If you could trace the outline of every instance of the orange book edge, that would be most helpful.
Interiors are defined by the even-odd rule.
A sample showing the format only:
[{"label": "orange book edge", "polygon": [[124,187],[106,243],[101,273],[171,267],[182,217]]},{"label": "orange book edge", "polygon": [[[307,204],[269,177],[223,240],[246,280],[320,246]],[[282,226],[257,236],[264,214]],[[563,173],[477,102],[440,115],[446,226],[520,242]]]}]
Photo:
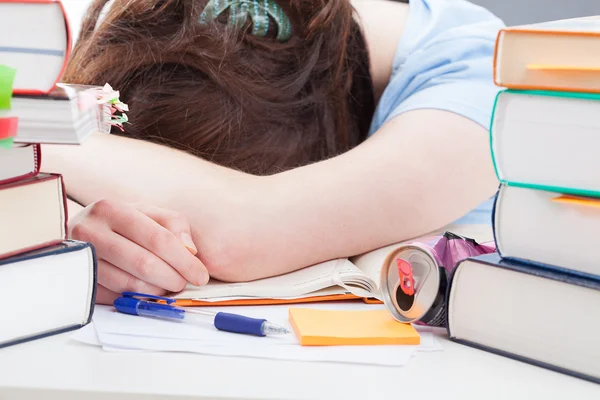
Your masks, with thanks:
[{"label": "orange book edge", "polygon": [[382,302],[376,299],[372,299],[364,298],[349,294],[342,294],[336,295],[319,296],[295,299],[245,299],[231,300],[216,302],[210,302],[201,300],[189,299],[176,299],[173,305],[184,307],[213,306],[242,306],[265,305],[275,305],[298,304],[312,303],[333,301],[362,300],[368,304],[382,304]]},{"label": "orange book edge", "polygon": [[[494,49],[493,64],[493,80],[494,84],[500,87],[504,87],[509,89],[522,90],[538,90],[561,91],[570,91],[570,88],[549,86],[542,87],[534,85],[515,85],[502,83],[498,80],[497,67],[497,63],[499,50],[499,46],[502,36],[507,33],[533,33],[543,35],[554,35],[558,34],[568,36],[600,36],[600,32],[584,31],[571,31],[549,30],[541,30],[511,27],[507,27],[502,29],[498,32]],[[586,93],[598,93],[598,91],[593,89],[579,88],[576,91]]]}]

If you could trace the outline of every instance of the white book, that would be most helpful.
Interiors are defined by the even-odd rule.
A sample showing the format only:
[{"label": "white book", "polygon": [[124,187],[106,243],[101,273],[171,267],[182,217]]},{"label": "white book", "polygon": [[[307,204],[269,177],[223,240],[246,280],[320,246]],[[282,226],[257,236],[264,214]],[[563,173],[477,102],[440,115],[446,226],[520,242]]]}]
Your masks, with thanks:
[{"label": "white book", "polygon": [[580,277],[557,270],[539,268],[501,259],[497,252],[469,259],[459,263],[455,271],[448,296],[448,330],[450,339],[474,347],[595,382],[600,384],[600,346],[597,341],[600,330],[600,279]]},{"label": "white book", "polygon": [[[517,89],[556,90],[576,92],[600,92],[600,15],[583,17],[543,22],[533,24],[507,27],[501,30],[498,35],[494,65],[494,81],[499,86]],[[544,5],[543,0],[538,5]]]},{"label": "white book", "polygon": [[99,132],[106,133],[110,132],[109,115],[104,106],[87,104],[88,100],[82,93],[94,86],[88,86],[64,84],[58,84],[48,95],[17,95],[12,98],[10,110],[0,110],[0,118],[7,117],[18,117],[19,121],[17,135],[14,140],[17,143],[81,144],[94,133]]},{"label": "white book", "polygon": [[70,30],[64,8],[59,0],[31,0],[11,1],[0,0],[0,59],[3,65],[16,69],[16,76],[13,86],[15,93],[26,93],[33,94],[48,93],[61,77],[70,54]]},{"label": "white book", "polygon": [[97,261],[93,247],[87,243],[72,241],[66,241],[56,245],[6,259],[0,261],[0,318],[2,325],[0,332],[0,347],[8,346],[35,339],[76,329],[89,323],[94,309],[97,268]]},{"label": "white book", "polygon": [[498,178],[503,182],[542,189],[581,194],[600,195],[600,158],[598,154],[600,141],[600,95],[551,92],[523,92],[505,91],[498,94],[491,129],[491,142],[492,152]]},{"label": "white book", "polygon": [[37,175],[39,171],[41,159],[41,152],[39,144],[20,145],[16,144],[12,149],[0,148],[0,185],[29,177]]},{"label": "white book", "polygon": [[567,197],[560,193],[502,185],[497,195],[493,219],[497,248],[502,257],[558,267],[580,273],[600,276],[600,248],[597,241],[600,236],[600,202],[591,199]]},{"label": "white book", "polygon": [[41,173],[36,176],[0,186],[0,240],[0,258],[10,257],[25,251],[37,249],[60,242],[66,238],[67,232],[67,216],[66,199],[61,175],[47,174]]}]

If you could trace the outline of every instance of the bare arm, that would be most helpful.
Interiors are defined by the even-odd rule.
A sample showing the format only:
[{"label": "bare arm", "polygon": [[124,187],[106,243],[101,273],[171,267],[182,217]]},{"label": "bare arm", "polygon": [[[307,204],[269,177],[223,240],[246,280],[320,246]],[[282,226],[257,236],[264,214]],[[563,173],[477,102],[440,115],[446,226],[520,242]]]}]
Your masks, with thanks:
[{"label": "bare arm", "polygon": [[425,233],[451,222],[493,194],[496,187],[485,130],[470,120],[447,112],[431,110],[409,112],[393,119],[370,139],[352,151],[332,159],[269,177],[255,177],[215,166],[207,162],[161,146],[107,135],[98,135],[85,145],[77,147],[46,146],[44,169],[64,173],[68,193],[84,205],[105,197],[125,201],[145,201],[180,212],[189,218],[199,255],[213,277],[230,280],[246,280],[283,273],[332,258],[349,256]]}]

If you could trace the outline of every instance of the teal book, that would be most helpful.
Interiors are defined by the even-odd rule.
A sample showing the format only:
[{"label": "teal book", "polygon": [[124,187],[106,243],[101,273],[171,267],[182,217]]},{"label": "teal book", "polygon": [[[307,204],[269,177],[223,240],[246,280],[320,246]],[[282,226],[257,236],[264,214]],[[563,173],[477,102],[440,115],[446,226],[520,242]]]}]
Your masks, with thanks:
[{"label": "teal book", "polygon": [[511,186],[516,186],[582,196],[600,197],[600,94],[561,92],[504,90],[497,95],[490,130],[491,151],[497,176],[502,183]]}]

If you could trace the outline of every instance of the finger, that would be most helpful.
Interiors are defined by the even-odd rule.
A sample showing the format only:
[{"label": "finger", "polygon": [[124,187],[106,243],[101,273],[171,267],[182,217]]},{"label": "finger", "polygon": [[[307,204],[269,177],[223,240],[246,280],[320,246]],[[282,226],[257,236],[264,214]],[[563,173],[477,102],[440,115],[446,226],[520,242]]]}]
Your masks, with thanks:
[{"label": "finger", "polygon": [[160,296],[165,294],[167,291],[144,281],[119,268],[103,259],[98,259],[98,284],[116,293],[133,292],[156,295]]},{"label": "finger", "polygon": [[96,303],[98,304],[109,305],[113,305],[114,301],[120,296],[118,293],[113,292],[106,288],[100,285],[97,286],[96,297]]},{"label": "finger", "polygon": [[[142,292],[146,289],[134,290],[128,290],[135,286],[142,289],[142,284],[134,281],[127,283],[125,276],[130,276],[155,287],[175,292],[181,291],[186,286],[186,280],[172,267],[160,258],[136,243],[106,228],[104,234],[98,233],[93,242],[95,244],[98,257],[127,275],[112,273],[107,279],[118,276],[120,280],[112,283],[107,283],[109,288],[117,291],[127,287],[128,291],[137,291]],[[108,268],[109,272],[113,270]]]},{"label": "finger", "polygon": [[[130,212],[126,209],[120,207],[116,212],[116,218],[113,218],[110,223],[112,229],[121,235],[133,241],[142,247],[166,262],[190,283],[199,286],[205,285],[209,279],[208,271],[202,262],[195,256],[191,254],[177,237],[170,231],[140,211],[135,208],[135,213]],[[114,265],[121,265],[115,262]],[[153,280],[151,283],[156,284]]]},{"label": "finger", "polygon": [[[85,223],[74,228],[79,238],[94,244],[98,258],[105,261],[143,281],[160,288],[170,291],[177,292],[182,290],[187,282],[176,270],[160,258],[137,244],[113,231],[104,221],[89,220]],[[130,212],[148,219],[131,206]],[[120,290],[123,284],[108,288],[114,290]],[[154,222],[152,222],[154,228],[164,229]]]},{"label": "finger", "polygon": [[187,219],[178,213],[155,206],[144,204],[136,204],[134,207],[177,236],[192,255],[196,255],[198,251],[191,234],[191,229]]}]

